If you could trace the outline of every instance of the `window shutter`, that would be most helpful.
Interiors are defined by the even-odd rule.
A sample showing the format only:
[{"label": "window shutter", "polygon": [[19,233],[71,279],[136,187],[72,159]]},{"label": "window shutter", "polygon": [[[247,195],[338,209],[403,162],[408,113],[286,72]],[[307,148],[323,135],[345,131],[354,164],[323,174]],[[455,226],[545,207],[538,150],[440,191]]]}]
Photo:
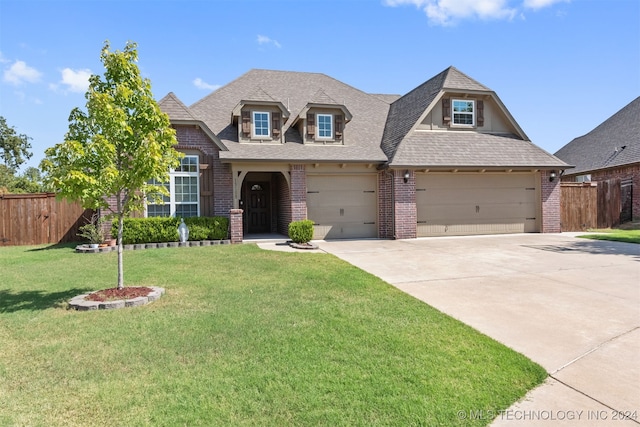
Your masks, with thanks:
[{"label": "window shutter", "polygon": [[478,100],[477,103],[477,126],[479,127],[484,126],[484,107],[483,100]]},{"label": "window shutter", "polygon": [[338,140],[342,139],[344,116],[340,114],[337,115],[336,114],[334,118],[335,122],[335,139]]},{"label": "window shutter", "polygon": [[280,137],[281,129],[281,113],[279,112],[273,112],[272,114],[271,112],[272,124],[272,138],[276,139]]},{"label": "window shutter", "polygon": [[451,121],[451,114],[450,99],[448,98],[443,98],[442,101],[442,106],[443,122],[445,125],[449,125]]},{"label": "window shutter", "polygon": [[311,113],[307,113],[307,134],[311,136],[315,136],[315,114]]},{"label": "window shutter", "polygon": [[250,136],[251,132],[251,112],[249,111],[242,111],[242,130],[243,136],[247,137]]}]

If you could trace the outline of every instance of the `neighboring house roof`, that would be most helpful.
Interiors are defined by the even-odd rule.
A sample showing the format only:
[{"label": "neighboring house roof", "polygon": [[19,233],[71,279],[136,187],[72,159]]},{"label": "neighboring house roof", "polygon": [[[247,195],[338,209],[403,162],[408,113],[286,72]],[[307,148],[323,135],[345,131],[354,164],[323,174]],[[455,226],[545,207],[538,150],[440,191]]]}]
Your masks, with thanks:
[{"label": "neighboring house roof", "polygon": [[[453,67],[449,67],[396,101],[391,105],[381,146],[389,158],[389,164],[393,167],[490,167],[494,166],[517,167],[554,167],[563,168],[568,166],[564,162],[531,143],[528,138],[493,91]],[[447,91],[478,94],[493,98],[515,130],[518,134],[501,134],[450,130],[442,131],[416,131],[417,126]]]},{"label": "neighboring house roof", "polygon": [[568,163],[575,165],[575,169],[570,171],[572,175],[631,164],[640,162],[640,97],[637,97],[626,106],[585,135],[574,139],[555,153],[555,155]]},{"label": "neighboring house roof", "polygon": [[[379,145],[381,139],[389,104],[380,99],[323,74],[315,73],[279,71],[253,69],[190,106],[190,112],[205,123],[222,141],[229,151],[220,153],[221,159],[228,160],[306,161],[329,162],[363,162],[380,163],[387,160]],[[250,94],[255,94],[257,87],[275,101],[280,102],[288,109],[291,118],[281,127],[285,137],[285,144],[238,143],[238,131],[229,120],[230,113],[241,99],[248,99]],[[305,107],[315,101],[336,103],[345,107],[354,116],[345,129],[345,145],[328,145],[302,144],[302,137],[292,125]]]}]

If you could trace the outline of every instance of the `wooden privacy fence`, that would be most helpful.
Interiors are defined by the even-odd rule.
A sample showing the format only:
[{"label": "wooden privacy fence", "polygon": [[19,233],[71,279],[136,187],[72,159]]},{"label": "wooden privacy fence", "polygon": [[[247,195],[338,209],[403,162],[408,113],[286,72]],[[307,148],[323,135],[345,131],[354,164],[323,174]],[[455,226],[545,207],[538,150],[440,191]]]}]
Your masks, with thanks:
[{"label": "wooden privacy fence", "polygon": [[0,194],[0,246],[34,245],[39,244],[72,242],[82,240],[77,237],[78,228],[90,218],[93,212],[89,209],[85,210],[79,203],[70,203],[64,200],[56,200],[54,193],[39,193],[35,194]]},{"label": "wooden privacy fence", "polygon": [[583,231],[589,229],[614,227],[620,224],[621,220],[625,215],[621,201],[621,179],[612,179],[603,181],[584,183],[573,183],[565,182],[561,183],[561,231]]}]

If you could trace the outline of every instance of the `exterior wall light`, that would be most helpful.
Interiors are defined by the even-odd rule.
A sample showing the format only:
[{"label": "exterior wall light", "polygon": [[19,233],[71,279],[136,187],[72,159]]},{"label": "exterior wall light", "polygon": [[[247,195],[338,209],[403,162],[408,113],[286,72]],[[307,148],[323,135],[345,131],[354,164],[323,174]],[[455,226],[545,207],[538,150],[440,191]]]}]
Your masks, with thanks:
[{"label": "exterior wall light", "polygon": [[549,181],[552,182],[555,180],[557,175],[556,176],[556,171],[551,171],[549,175]]},{"label": "exterior wall light", "polygon": [[408,170],[406,170],[403,176],[404,182],[405,183],[407,183],[410,177],[410,174]]}]

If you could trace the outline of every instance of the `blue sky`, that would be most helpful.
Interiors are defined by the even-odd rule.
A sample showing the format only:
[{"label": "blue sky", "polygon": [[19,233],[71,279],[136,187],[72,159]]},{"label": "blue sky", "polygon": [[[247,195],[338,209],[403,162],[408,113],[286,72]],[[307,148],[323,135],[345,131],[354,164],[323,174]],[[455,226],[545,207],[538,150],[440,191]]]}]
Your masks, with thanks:
[{"label": "blue sky", "polygon": [[88,75],[104,73],[98,56],[105,40],[109,40],[113,49],[122,49],[128,39],[138,43],[141,73],[151,79],[153,92],[158,101],[171,90],[188,106],[252,68],[324,73],[366,92],[404,94],[451,65],[495,91],[532,141],[552,154],[574,138],[585,134],[640,95],[640,2],[636,0],[293,0],[286,1],[254,0],[168,1],[118,0],[53,1],[0,0],[0,114],[19,132],[32,136],[33,159],[25,166],[38,166],[46,148],[62,141],[68,127],[68,115],[73,107],[83,107]]}]

